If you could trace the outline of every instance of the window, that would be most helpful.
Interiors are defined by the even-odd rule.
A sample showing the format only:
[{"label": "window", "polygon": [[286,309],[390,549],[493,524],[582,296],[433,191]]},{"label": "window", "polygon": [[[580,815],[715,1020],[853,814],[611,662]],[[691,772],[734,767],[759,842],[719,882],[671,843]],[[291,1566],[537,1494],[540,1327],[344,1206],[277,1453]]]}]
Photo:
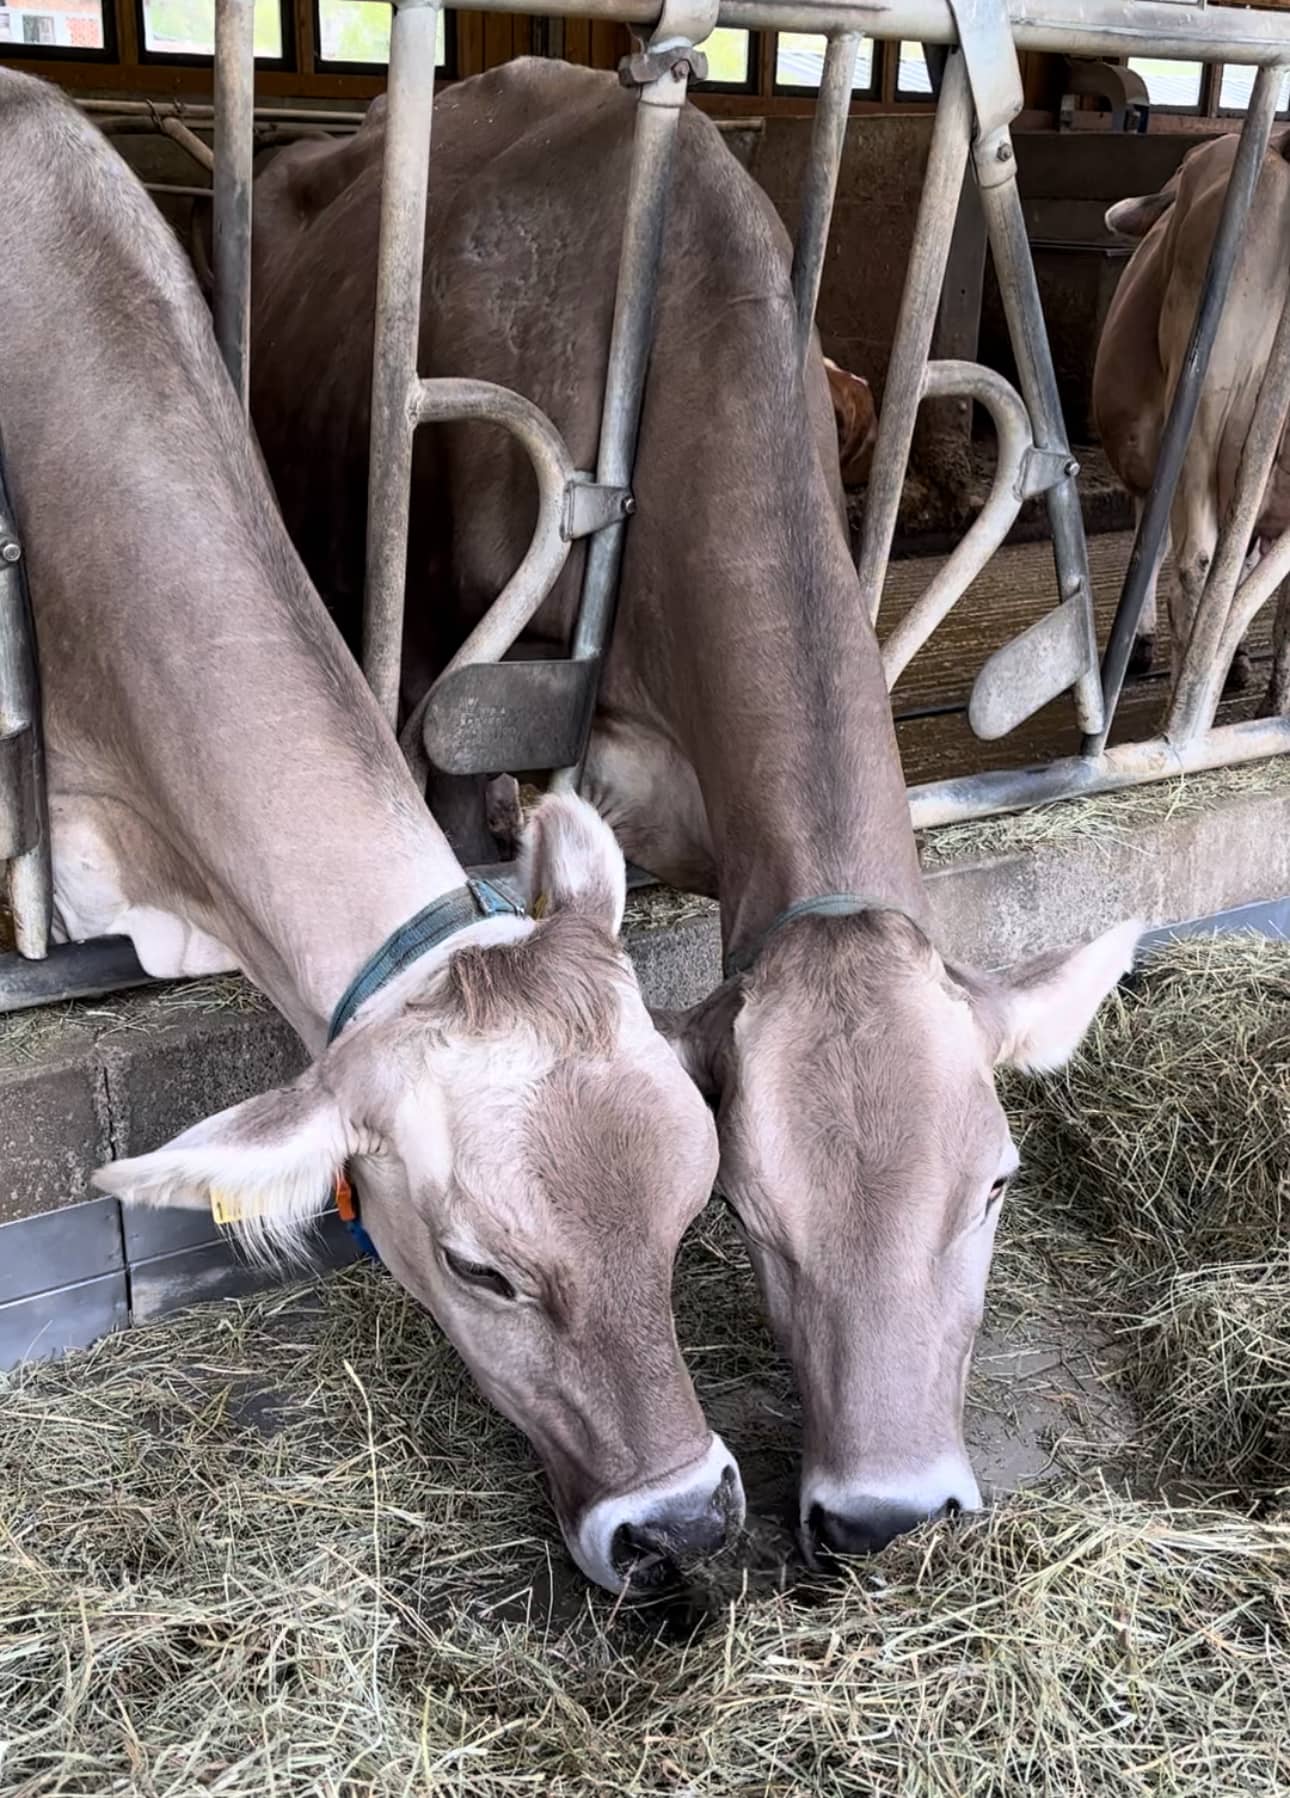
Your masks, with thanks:
[{"label": "window", "polygon": [[1201,99],[1204,65],[1198,62],[1131,57],[1127,65],[1143,78],[1152,107],[1162,111],[1183,112],[1198,110]]},{"label": "window", "polygon": [[910,41],[901,41],[899,48],[899,58],[896,93],[899,98],[931,98],[933,90],[923,44]]},{"label": "window", "polygon": [[107,59],[115,55],[115,15],[110,5],[105,13],[99,0],[27,0],[27,5],[10,3],[0,5],[0,42],[7,56],[16,60],[27,54],[35,57]]},{"label": "window", "polygon": [[[214,52],[215,0],[142,0],[143,51],[147,57],[212,57]],[[284,61],[283,15],[280,0],[255,0],[254,42],[257,61]]]},{"label": "window", "polygon": [[[372,65],[385,66],[388,62],[393,7],[385,0],[318,0],[316,17],[319,66],[361,69]],[[447,68],[447,30],[445,13],[440,9],[437,22],[436,68],[441,72]]]},{"label": "window", "polygon": [[[818,89],[823,73],[827,42],[825,35],[780,32],[777,36],[775,47],[775,89],[783,91],[809,92]],[[874,42],[867,37],[861,39],[857,54],[853,86],[853,92],[870,94],[874,85]]]},{"label": "window", "polygon": [[707,58],[708,74],[704,82],[696,85],[702,89],[749,90],[752,84],[752,34],[748,30],[732,28],[716,28],[699,47]]},{"label": "window", "polygon": [[[1222,69],[1218,104],[1221,112],[1242,112],[1247,111],[1252,95],[1256,71],[1254,67],[1241,65],[1224,65]],[[1278,97],[1278,113],[1285,113],[1290,105],[1290,74],[1283,76]]]}]

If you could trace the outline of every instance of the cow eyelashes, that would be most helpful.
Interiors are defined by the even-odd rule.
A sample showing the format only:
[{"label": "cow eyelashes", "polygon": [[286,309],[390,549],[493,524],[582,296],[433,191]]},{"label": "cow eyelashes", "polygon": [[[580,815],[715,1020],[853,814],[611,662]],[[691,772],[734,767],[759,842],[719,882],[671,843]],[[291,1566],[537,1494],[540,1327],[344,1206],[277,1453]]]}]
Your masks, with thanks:
[{"label": "cow eyelashes", "polygon": [[987,1212],[1001,1200],[1009,1185],[1011,1176],[1004,1175],[996,1179],[991,1187],[987,1205]]},{"label": "cow eyelashes", "polygon": [[455,1277],[465,1284],[490,1291],[502,1299],[513,1300],[516,1296],[516,1290],[500,1271],[489,1266],[471,1261],[444,1247],[442,1252],[446,1266]]}]

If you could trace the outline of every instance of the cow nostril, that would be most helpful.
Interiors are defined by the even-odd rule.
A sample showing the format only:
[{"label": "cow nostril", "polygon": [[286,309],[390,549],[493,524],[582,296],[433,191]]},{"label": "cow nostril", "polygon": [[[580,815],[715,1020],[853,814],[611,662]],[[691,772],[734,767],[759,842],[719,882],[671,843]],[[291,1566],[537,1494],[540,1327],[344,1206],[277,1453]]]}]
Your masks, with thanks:
[{"label": "cow nostril", "polygon": [[961,1514],[963,1507],[957,1498],[951,1497],[946,1501],[943,1512],[946,1518],[956,1518]]},{"label": "cow nostril", "polygon": [[820,1559],[831,1560],[838,1556],[871,1555],[881,1551],[894,1539],[926,1522],[929,1514],[923,1509],[890,1501],[870,1501],[845,1515],[826,1509],[817,1503],[811,1507],[807,1520],[810,1539]]},{"label": "cow nostril", "polygon": [[611,1559],[615,1571],[638,1588],[655,1588],[672,1583],[677,1579],[679,1570],[658,1536],[646,1525],[622,1523],[615,1532],[611,1547]]}]

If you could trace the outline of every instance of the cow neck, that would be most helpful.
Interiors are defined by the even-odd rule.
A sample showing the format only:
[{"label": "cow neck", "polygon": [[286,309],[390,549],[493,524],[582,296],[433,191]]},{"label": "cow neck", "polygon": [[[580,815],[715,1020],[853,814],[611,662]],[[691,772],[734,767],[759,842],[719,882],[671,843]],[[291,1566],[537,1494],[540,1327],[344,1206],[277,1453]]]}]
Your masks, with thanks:
[{"label": "cow neck", "polygon": [[[364,682],[310,589],[267,601],[262,587],[247,596],[228,582],[221,595],[221,619],[228,644],[238,645],[240,624],[252,651],[217,655],[190,670],[175,658],[166,670],[174,695],[170,743],[142,743],[144,765],[159,770],[158,803],[187,837],[191,865],[209,897],[214,931],[317,1053],[324,1046],[331,1016],[356,975],[403,925],[466,883],[464,871],[431,817]],[[140,728],[156,733],[155,721],[144,715]],[[178,728],[191,733],[186,742],[173,743]]]},{"label": "cow neck", "polygon": [[[806,582],[779,581],[741,590],[738,606],[713,605],[692,626],[695,654],[720,672],[703,694],[702,727],[688,732],[711,831],[726,956],[736,962],[796,907],[828,895],[857,895],[926,923],[927,907],[877,640],[860,612],[859,586],[840,534],[826,524],[817,535]],[[745,692],[761,692],[766,702],[752,709],[738,701]],[[820,507],[830,503],[821,481]]]}]

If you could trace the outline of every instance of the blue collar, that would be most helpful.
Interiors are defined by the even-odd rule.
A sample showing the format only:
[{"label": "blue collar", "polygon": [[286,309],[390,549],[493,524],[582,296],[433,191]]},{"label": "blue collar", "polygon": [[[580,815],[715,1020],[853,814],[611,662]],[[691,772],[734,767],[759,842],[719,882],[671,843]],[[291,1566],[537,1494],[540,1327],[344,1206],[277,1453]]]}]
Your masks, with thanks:
[{"label": "blue collar", "polygon": [[360,1008],[370,998],[419,959],[459,931],[483,919],[500,916],[524,917],[524,909],[496,886],[480,878],[468,877],[465,885],[438,898],[396,930],[359,971],[335,1008],[328,1030],[327,1045],[333,1043]]},{"label": "blue collar", "polygon": [[904,907],[887,898],[834,892],[798,901],[781,912],[761,934],[745,947],[728,953],[724,958],[723,971],[726,978],[749,971],[768,941],[784,927],[805,916],[848,916],[871,910],[896,911],[916,922]]}]

